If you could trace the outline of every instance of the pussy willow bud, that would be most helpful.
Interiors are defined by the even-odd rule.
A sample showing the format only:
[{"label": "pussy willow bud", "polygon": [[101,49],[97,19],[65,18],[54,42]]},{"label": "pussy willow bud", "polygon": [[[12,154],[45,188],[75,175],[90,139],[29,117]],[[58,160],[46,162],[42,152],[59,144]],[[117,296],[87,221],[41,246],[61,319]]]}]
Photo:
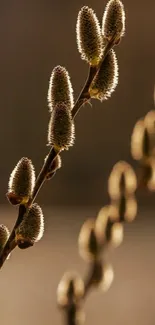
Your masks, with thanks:
[{"label": "pussy willow bud", "polygon": [[103,266],[99,260],[98,262],[94,263],[93,267],[92,268],[90,276],[91,280],[91,284],[100,289],[104,291],[105,292],[109,289],[113,281],[114,275],[114,273],[111,265],[104,263]]},{"label": "pussy willow bud", "polygon": [[[59,154],[57,154],[56,158],[53,160],[49,168],[48,172],[46,176],[46,180],[50,180],[53,176],[57,170],[61,168],[61,164],[62,164],[61,158]],[[47,158],[46,156],[45,160],[45,162]]]},{"label": "pussy willow bud", "polygon": [[66,105],[62,104],[57,104],[59,105],[56,105],[51,114],[51,117],[48,128],[48,144],[49,146],[53,146],[56,151],[63,150],[68,150],[70,146],[74,145],[74,137],[75,139],[74,132],[74,124],[72,120],[71,112]]},{"label": "pussy willow bud", "polygon": [[103,267],[102,280],[99,285],[99,288],[103,290],[104,292],[108,291],[113,281],[114,277],[114,272],[112,266],[109,264],[104,264]]},{"label": "pussy willow bud", "polygon": [[10,233],[8,229],[5,225],[1,224],[0,227],[0,254],[7,241],[9,237]]},{"label": "pussy willow bud", "polygon": [[148,130],[146,127],[144,120],[140,119],[136,124],[133,130],[131,138],[131,151],[132,157],[136,160],[140,160],[145,158],[149,156],[150,154],[150,138]]},{"label": "pussy willow bud", "polygon": [[145,159],[141,165],[140,168],[141,166],[141,184],[148,188],[151,191],[155,191],[155,159],[154,157],[150,157],[146,159]]},{"label": "pussy willow bud", "polygon": [[15,240],[19,248],[23,249],[32,246],[38,241],[42,238],[44,231],[44,220],[42,210],[39,205],[38,206],[35,202],[28,210],[24,217],[23,221],[21,223],[17,229],[16,232]]},{"label": "pussy willow bud", "polygon": [[79,252],[81,256],[84,260],[89,261],[95,260],[98,258],[100,251],[100,244],[97,235],[95,231],[95,219],[87,219],[81,228],[78,240]]},{"label": "pussy willow bud", "polygon": [[148,133],[149,149],[149,155],[151,156],[155,156],[155,111],[153,110],[151,111],[149,111],[146,115],[144,119],[144,123]]},{"label": "pussy willow bud", "polygon": [[108,182],[108,192],[111,198],[114,199],[120,199],[122,195],[122,194],[129,195],[134,194],[135,191],[137,187],[137,181],[135,173],[133,169],[127,162],[123,161],[119,161],[119,162],[115,164],[111,172]]},{"label": "pussy willow bud", "polygon": [[14,205],[20,204],[24,204],[28,202],[32,194],[34,188],[35,182],[35,174],[34,167],[31,160],[27,158],[23,157],[17,164],[10,176],[8,187],[8,191],[7,196],[8,200]]},{"label": "pussy willow bud", "polygon": [[114,91],[118,83],[118,68],[117,59],[114,50],[110,50],[109,52],[103,61],[91,84],[89,90],[90,97],[98,99],[102,101],[108,99]]},{"label": "pussy willow bud", "polygon": [[102,32],[105,40],[106,39],[108,41],[114,40],[113,41],[114,44],[118,44],[121,38],[124,34],[125,30],[125,14],[124,7],[121,1],[119,0],[110,0],[107,4],[103,17],[102,26]]},{"label": "pussy willow bud", "polygon": [[95,66],[99,63],[102,57],[103,51],[103,41],[101,31],[101,29],[96,15],[92,9],[86,6],[85,6],[80,9],[78,16],[76,28],[77,38],[77,46],[82,58],[83,59],[89,63],[90,65]]},{"label": "pussy willow bud", "polygon": [[67,306],[70,302],[71,301],[72,303],[76,303],[83,297],[84,293],[84,283],[82,279],[77,273],[73,272],[68,272],[66,273],[65,273],[60,282],[58,286],[57,293],[57,300],[58,304],[62,307]]},{"label": "pussy willow bud", "polygon": [[123,239],[123,225],[118,222],[113,221],[111,213],[111,205],[103,207],[99,212],[96,221],[96,232],[102,244],[103,249],[107,247],[111,246],[116,248],[117,247],[122,243]]},{"label": "pussy willow bud", "polygon": [[115,222],[124,222],[122,221],[128,222],[132,222],[135,218],[137,214],[137,202],[134,196],[133,195],[131,196],[123,196],[119,199],[121,200],[113,201],[112,200],[111,209],[111,220],[113,220]]},{"label": "pussy willow bud", "polygon": [[49,84],[48,95],[48,102],[50,111],[52,111],[55,106],[62,103],[66,105],[70,110],[72,109],[74,104],[73,93],[72,85],[70,79],[69,75],[67,71],[64,67],[60,66],[56,66],[53,70],[51,76]]}]

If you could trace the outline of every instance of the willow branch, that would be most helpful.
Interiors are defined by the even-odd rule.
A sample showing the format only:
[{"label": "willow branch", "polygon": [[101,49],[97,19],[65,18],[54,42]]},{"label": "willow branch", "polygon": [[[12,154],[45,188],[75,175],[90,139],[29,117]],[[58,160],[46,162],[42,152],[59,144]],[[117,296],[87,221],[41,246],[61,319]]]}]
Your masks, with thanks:
[{"label": "willow branch", "polygon": [[[27,209],[35,200],[39,192],[45,181],[47,173],[51,164],[59,152],[56,152],[54,148],[52,147],[44,164],[37,178],[32,196],[29,201],[26,205],[20,205],[19,207],[18,216],[15,224],[9,238],[0,255],[0,268],[2,267],[5,261],[12,250],[16,247],[15,238],[15,231],[22,221],[25,213]],[[82,106],[86,103],[91,99],[88,91],[91,83],[97,71],[104,60],[109,51],[114,47],[113,40],[112,41],[107,43],[105,47],[102,59],[98,67],[90,67],[89,70],[88,76],[83,88],[79,95],[75,104],[72,110],[72,119],[74,119]]]}]

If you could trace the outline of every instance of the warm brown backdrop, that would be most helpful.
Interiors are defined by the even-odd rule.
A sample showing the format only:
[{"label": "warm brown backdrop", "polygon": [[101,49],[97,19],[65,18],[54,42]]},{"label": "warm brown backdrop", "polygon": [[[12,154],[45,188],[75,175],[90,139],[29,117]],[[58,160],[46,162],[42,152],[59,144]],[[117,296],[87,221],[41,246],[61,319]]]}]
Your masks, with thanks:
[{"label": "warm brown backdrop", "polygon": [[[69,268],[76,268],[83,273],[84,267],[77,253],[77,238],[80,227],[85,218],[96,214],[99,208],[107,202],[106,186],[108,175],[114,163],[121,158],[131,162],[130,151],[130,135],[136,120],[153,108],[153,91],[155,80],[155,63],[154,20],[155,4],[154,0],[144,1],[136,1],[124,0],[127,18],[126,22],[127,28],[126,35],[119,47],[116,48],[120,73],[119,84],[115,92],[107,102],[101,103],[93,100],[93,105],[82,108],[76,119],[76,142],[74,147],[63,155],[63,167],[52,181],[45,185],[37,201],[43,207],[46,218],[46,231],[43,240],[32,249],[23,252],[16,250],[1,272],[0,289],[0,321],[2,325],[62,324],[56,306],[55,291],[61,275]],[[38,173],[47,151],[47,128],[49,117],[46,99],[49,79],[52,69],[59,64],[64,65],[70,73],[76,98],[86,77],[88,67],[80,58],[76,45],[75,26],[78,12],[82,5],[92,6],[101,20],[106,0],[69,1],[59,0],[0,0],[0,105],[1,109],[0,130],[0,146],[1,152],[0,175],[1,179],[0,200],[1,204],[7,204],[5,196],[9,175],[17,161],[24,155],[32,159]],[[92,293],[86,306],[87,314],[87,324],[134,325],[155,325],[155,287],[154,280],[155,276],[154,193],[146,200],[143,192],[139,198],[141,208],[137,222],[126,227],[126,235],[124,243],[111,258],[115,271],[115,281],[110,291],[104,296]],[[13,225],[17,211],[8,205],[8,209],[2,206],[0,212],[0,221],[5,222],[8,226]]]}]

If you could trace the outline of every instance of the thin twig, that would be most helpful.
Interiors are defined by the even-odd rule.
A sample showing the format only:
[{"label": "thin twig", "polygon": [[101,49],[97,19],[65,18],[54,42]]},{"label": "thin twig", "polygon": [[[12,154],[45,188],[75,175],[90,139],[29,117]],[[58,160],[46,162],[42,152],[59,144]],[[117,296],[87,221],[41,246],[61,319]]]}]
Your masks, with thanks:
[{"label": "thin twig", "polygon": [[[56,152],[53,147],[52,147],[44,164],[37,178],[36,182],[32,196],[27,204],[28,205],[20,205],[17,219],[9,238],[0,255],[0,268],[2,267],[7,257],[10,253],[16,246],[16,244],[14,240],[15,238],[15,231],[22,221],[27,208],[34,202],[39,192],[45,181],[46,176],[50,166],[52,162],[59,152]],[[104,50],[103,57],[98,67],[90,67],[87,79],[83,88],[72,110],[72,119],[74,119],[82,106],[90,100],[90,96],[88,91],[91,83],[97,71],[104,60],[107,54],[113,47],[113,40],[110,41],[112,42],[107,43]]]}]

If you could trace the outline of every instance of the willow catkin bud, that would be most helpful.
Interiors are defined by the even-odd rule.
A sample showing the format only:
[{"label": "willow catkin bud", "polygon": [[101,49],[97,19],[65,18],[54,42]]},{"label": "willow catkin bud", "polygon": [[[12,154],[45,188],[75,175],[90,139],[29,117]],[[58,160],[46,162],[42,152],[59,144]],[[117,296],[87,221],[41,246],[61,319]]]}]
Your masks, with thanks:
[{"label": "willow catkin bud", "polygon": [[23,249],[32,246],[38,241],[42,238],[44,231],[44,220],[42,210],[38,204],[34,203],[28,210],[25,215],[23,219],[23,220],[19,226],[16,231],[15,240],[19,248]]},{"label": "willow catkin bud", "polygon": [[104,264],[103,267],[102,279],[99,285],[99,287],[102,291],[107,292],[109,289],[113,281],[114,277],[114,272],[112,266],[109,264]]},{"label": "willow catkin bud", "polygon": [[86,6],[83,6],[80,11],[78,15],[76,29],[77,39],[77,43],[78,49],[81,55],[81,58],[86,61],[92,66],[97,66],[100,61],[102,57],[103,51],[103,40],[100,27],[99,22],[96,15],[92,9]]},{"label": "willow catkin bud", "polygon": [[102,24],[102,33],[105,40],[110,41],[112,40],[114,44],[118,44],[121,38],[124,34],[125,30],[125,15],[124,6],[120,0],[110,0],[107,4],[103,17]]},{"label": "willow catkin bud", "polygon": [[7,196],[8,200],[14,205],[20,204],[24,204],[28,202],[32,194],[34,188],[35,182],[35,174],[34,167],[31,160],[25,157],[23,157],[17,164],[10,176],[8,187],[8,191]]},{"label": "willow catkin bud", "polygon": [[123,161],[119,161],[119,162],[115,164],[113,168],[109,177],[108,184],[108,192],[111,198],[116,200],[121,198],[122,194],[130,195],[135,193],[137,186],[137,180],[136,175],[133,169],[127,162]]},{"label": "willow catkin bud", "polygon": [[53,110],[52,111],[48,129],[48,144],[49,146],[53,146],[56,151],[65,150],[63,149],[68,150],[70,146],[74,144],[75,135],[74,134],[74,123],[72,119],[71,112],[65,104],[61,103],[62,104],[57,104]]},{"label": "willow catkin bud", "polygon": [[112,200],[111,207],[111,220],[113,220],[115,222],[130,222],[134,221],[137,214],[137,208],[138,210],[137,202],[134,196],[134,195],[129,196],[125,196],[123,195],[119,200],[113,201]]},{"label": "willow catkin bud", "polygon": [[109,289],[113,281],[114,275],[113,269],[111,265],[106,263],[102,264],[101,261],[98,261],[93,264],[90,276],[91,280],[91,284],[99,289],[100,289],[105,292]]},{"label": "willow catkin bud", "polygon": [[113,220],[111,213],[111,207],[110,205],[102,208],[99,212],[97,216],[96,223],[96,232],[102,244],[103,249],[107,247],[108,246],[117,247],[122,243],[123,239],[124,232],[122,224]]},{"label": "willow catkin bud", "polygon": [[155,157],[150,157],[146,159],[145,159],[141,165],[140,167],[141,175],[141,184],[148,188],[149,191],[155,191]]},{"label": "willow catkin bud", "polygon": [[84,283],[81,277],[75,272],[68,272],[66,273],[65,273],[60,282],[57,289],[57,301],[59,305],[60,306],[62,307],[67,306],[72,300],[72,303],[76,303],[83,297],[84,293]]},{"label": "willow catkin bud", "polygon": [[8,229],[5,225],[1,224],[0,227],[0,254],[7,241],[10,235],[10,233]]},{"label": "willow catkin bud", "polygon": [[74,102],[73,94],[73,90],[71,82],[70,77],[67,71],[64,67],[60,66],[56,66],[53,70],[50,79],[48,93],[48,98],[47,96],[49,108],[51,113],[54,107],[58,104],[64,103],[70,110],[73,108]]},{"label": "willow catkin bud", "polygon": [[148,133],[148,139],[149,145],[148,143],[149,149],[149,156],[155,156],[155,111],[153,110],[151,111],[149,111],[144,118],[144,123]]},{"label": "willow catkin bud", "polygon": [[140,160],[145,158],[149,156],[150,152],[150,138],[148,130],[143,119],[140,119],[135,125],[132,133],[131,140],[131,153],[132,157],[136,160]]},{"label": "willow catkin bud", "polygon": [[[60,169],[62,164],[61,156],[58,154],[57,155],[52,162],[48,170],[48,172],[46,176],[46,180],[50,180],[58,169]],[[46,156],[45,160],[45,162],[47,158]]]},{"label": "willow catkin bud", "polygon": [[115,50],[110,50],[108,54],[107,54],[95,76],[90,86],[89,91],[90,97],[98,99],[102,101],[108,99],[114,91],[118,83],[118,65],[116,55],[114,51]]},{"label": "willow catkin bud", "polygon": [[83,225],[80,231],[79,237],[78,239],[79,253],[82,258],[87,261],[92,261],[97,259],[99,255],[100,251],[100,243],[97,236],[95,229],[95,219],[89,218],[91,219],[86,220]]}]

